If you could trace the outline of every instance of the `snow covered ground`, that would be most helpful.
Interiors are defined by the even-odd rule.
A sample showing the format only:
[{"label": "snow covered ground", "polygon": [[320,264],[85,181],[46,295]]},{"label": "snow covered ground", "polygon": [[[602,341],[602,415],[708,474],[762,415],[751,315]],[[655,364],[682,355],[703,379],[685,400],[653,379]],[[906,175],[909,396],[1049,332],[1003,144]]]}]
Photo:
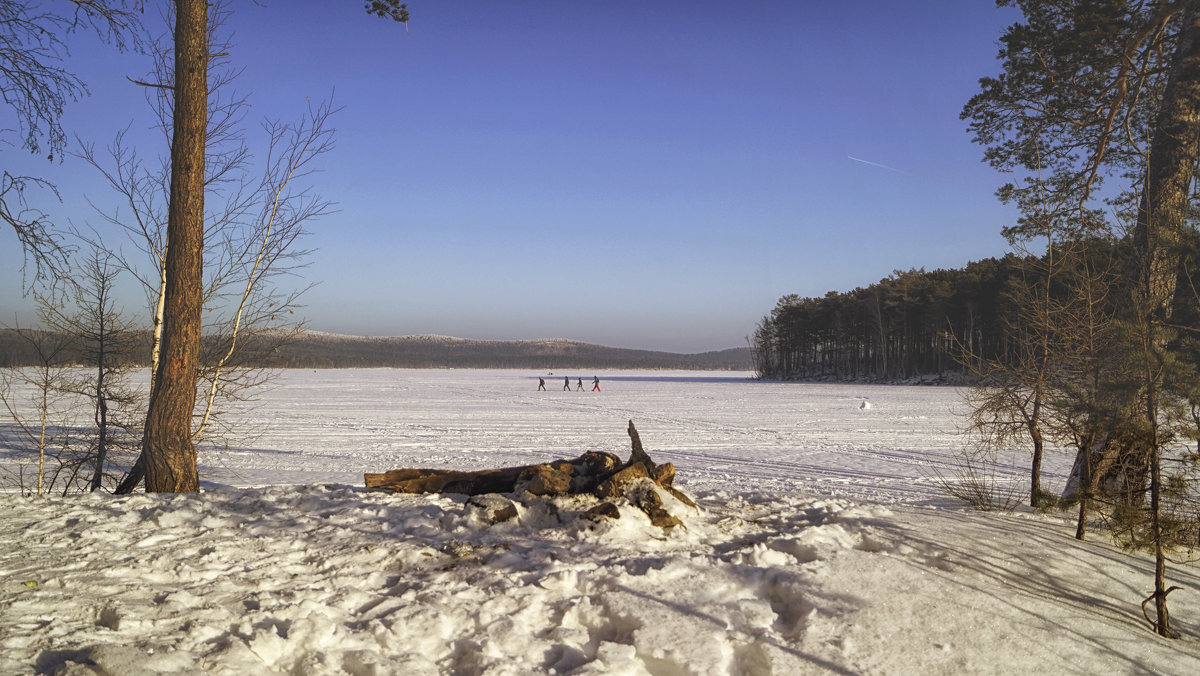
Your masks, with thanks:
[{"label": "snow covered ground", "polygon": [[[785,490],[883,502],[946,502],[929,477],[936,471],[948,473],[962,444],[952,410],[962,408],[960,394],[952,388],[901,388],[886,386],[754,382],[747,373],[681,371],[541,374],[519,371],[369,369],[289,372],[257,410],[243,414],[266,426],[251,447],[206,453],[202,474],[212,481],[233,485],[332,482],[362,485],[362,473],[413,465],[464,469],[526,464],[599,449],[629,456],[628,421],[633,419],[656,462],[673,462],[680,470],[679,482],[689,488]],[[1048,463],[1049,481],[1065,480],[1070,458]],[[1001,477],[1014,476],[1025,482],[1023,457],[1017,467],[998,467]],[[601,377],[601,393],[591,392],[593,374]],[[538,376],[545,377],[547,391],[537,392]],[[563,378],[569,376],[571,392],[563,391]],[[585,391],[575,390],[581,378]]]},{"label": "snow covered ground", "polygon": [[[600,372],[602,392],[561,392],[564,374],[589,386],[592,372],[546,375],[548,392],[536,392],[538,373],[505,371],[288,371],[257,409],[240,412],[261,434],[245,447],[204,450],[202,494],[0,499],[0,674],[851,674],[1200,673],[1200,576],[1195,566],[1171,568],[1173,618],[1182,640],[1160,640],[1146,626],[1138,606],[1151,588],[1151,560],[1122,552],[1101,538],[1078,544],[1065,518],[1020,512],[1008,515],[967,511],[941,493],[934,475],[951,474],[963,440],[955,434],[958,393],[950,388],[758,383],[738,373]],[[631,418],[653,459],[677,465],[677,485],[699,499],[700,511],[667,502],[685,526],[662,532],[628,504],[617,521],[579,518],[584,499],[526,500],[515,519],[494,524],[461,496],[407,496],[362,490],[362,473],[414,466],[477,468],[524,464],[600,449],[628,457]],[[1061,487],[1070,458],[1056,455],[1047,465],[1046,483]],[[1022,457],[996,467],[997,479],[1025,482]]]}]

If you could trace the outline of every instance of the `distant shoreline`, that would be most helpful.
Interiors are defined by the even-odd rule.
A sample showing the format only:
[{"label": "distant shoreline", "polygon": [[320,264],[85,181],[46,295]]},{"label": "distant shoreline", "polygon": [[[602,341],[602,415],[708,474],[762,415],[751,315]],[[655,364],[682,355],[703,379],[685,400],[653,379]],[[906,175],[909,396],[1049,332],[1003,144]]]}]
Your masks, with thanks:
[{"label": "distant shoreline", "polygon": [[[752,371],[754,367],[751,351],[746,347],[690,354],[610,347],[562,339],[490,341],[426,335],[387,337],[349,336],[312,331],[300,331],[295,335],[279,341],[281,333],[243,339],[239,365],[272,368],[325,369],[347,368],[528,369],[547,371],[558,369],[634,370],[641,369]],[[0,329],[0,368],[37,365],[36,351],[13,329]],[[149,364],[150,335],[138,335],[137,347],[127,357],[129,364]],[[212,337],[205,337],[209,347],[221,347]],[[61,363],[71,363],[78,358],[65,355]]]}]

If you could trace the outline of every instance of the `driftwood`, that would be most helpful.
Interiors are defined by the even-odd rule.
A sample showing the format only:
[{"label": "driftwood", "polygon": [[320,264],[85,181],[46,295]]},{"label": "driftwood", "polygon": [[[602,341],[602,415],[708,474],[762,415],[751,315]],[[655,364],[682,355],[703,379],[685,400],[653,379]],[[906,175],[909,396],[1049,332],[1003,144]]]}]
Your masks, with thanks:
[{"label": "driftwood", "polygon": [[[557,460],[547,463],[478,471],[412,468],[392,470],[384,473],[366,473],[364,479],[367,488],[389,489],[401,493],[455,493],[476,496],[495,493],[515,494],[528,493],[535,496],[590,495],[605,501],[624,496],[633,484],[645,479],[690,507],[697,507],[693,501],[673,486],[675,468],[671,463],[655,464],[644,449],[634,424],[630,421],[628,429],[632,445],[632,455],[625,464],[613,453],[591,451],[571,460]],[[681,523],[666,511],[660,497],[653,491],[640,491],[630,499],[648,515],[654,524],[667,528]],[[616,518],[620,511],[610,502],[602,502],[586,512],[588,516]]]}]

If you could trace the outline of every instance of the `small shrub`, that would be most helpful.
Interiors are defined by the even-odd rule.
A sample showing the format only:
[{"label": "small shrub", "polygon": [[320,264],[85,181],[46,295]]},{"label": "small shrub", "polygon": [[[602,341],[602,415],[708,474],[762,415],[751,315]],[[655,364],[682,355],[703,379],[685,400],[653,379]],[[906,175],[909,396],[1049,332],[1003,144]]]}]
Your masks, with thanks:
[{"label": "small shrub", "polygon": [[971,505],[973,508],[985,511],[1012,511],[1023,502],[1024,492],[1012,483],[1004,483],[997,481],[994,470],[984,468],[988,463],[972,457],[968,454],[964,453],[958,466],[953,469],[949,477],[935,471],[933,475],[934,480],[944,492]]}]

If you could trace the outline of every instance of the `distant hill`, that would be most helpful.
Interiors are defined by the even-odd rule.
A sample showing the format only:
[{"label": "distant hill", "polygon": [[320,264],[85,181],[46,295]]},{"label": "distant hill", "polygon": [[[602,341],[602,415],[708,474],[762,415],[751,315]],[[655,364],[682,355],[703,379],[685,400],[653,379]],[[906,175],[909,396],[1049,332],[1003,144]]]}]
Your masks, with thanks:
[{"label": "distant hill", "polygon": [[[609,347],[561,339],[506,341],[471,340],[442,336],[361,337],[302,330],[297,338],[272,351],[257,365],[281,368],[356,368],[379,367],[412,368],[524,368],[546,370],[569,368],[632,369],[753,370],[750,348],[737,348],[693,354],[685,354]],[[36,355],[14,330],[0,329],[0,367],[36,364]],[[145,355],[135,361],[149,362],[149,338],[147,334],[144,348],[137,351]]]},{"label": "distant hill", "polygon": [[685,354],[609,347],[562,339],[507,341],[472,340],[442,336],[360,337],[305,331],[295,340],[278,350],[273,365],[303,368],[389,367],[416,368],[526,368],[547,370],[569,368],[751,370],[753,363],[749,348],[737,348],[693,354]]}]

